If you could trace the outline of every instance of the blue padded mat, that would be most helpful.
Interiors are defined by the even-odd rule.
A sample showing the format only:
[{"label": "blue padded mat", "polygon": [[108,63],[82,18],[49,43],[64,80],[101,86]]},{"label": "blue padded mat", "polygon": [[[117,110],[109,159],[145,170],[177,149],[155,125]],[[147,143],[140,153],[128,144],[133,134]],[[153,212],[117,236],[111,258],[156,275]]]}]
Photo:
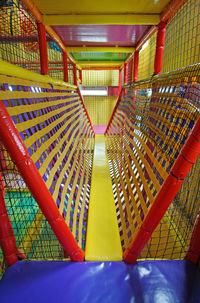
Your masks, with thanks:
[{"label": "blue padded mat", "polygon": [[0,284],[0,302],[3,303],[46,303],[44,302],[53,303],[72,303],[85,302],[89,303],[98,302],[105,303],[109,302],[152,303],[195,303],[200,302],[200,272],[194,265],[186,261],[140,261],[133,265],[127,265],[122,262],[87,262],[81,263],[65,262],[23,261],[19,261],[8,269]]}]

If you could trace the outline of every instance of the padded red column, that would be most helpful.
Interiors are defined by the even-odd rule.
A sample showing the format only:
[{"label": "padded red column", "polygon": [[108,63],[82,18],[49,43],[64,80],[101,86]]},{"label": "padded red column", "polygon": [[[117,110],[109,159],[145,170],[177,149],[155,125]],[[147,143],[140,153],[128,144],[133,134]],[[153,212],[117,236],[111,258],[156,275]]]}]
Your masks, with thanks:
[{"label": "padded red column", "polygon": [[127,83],[128,78],[128,74],[127,63],[125,63],[124,66],[124,85],[128,84]]},{"label": "padded red column", "polygon": [[41,23],[37,23],[38,35],[39,42],[40,58],[40,71],[42,75],[48,75],[48,61],[47,48],[46,33],[45,26]]},{"label": "padded red column", "polygon": [[68,57],[66,52],[62,52],[63,58],[63,67],[64,79],[62,79],[66,82],[68,82],[68,61],[67,63]]},{"label": "padded red column", "polygon": [[137,82],[138,76],[138,71],[139,57],[139,51],[135,51],[134,56],[134,64],[133,77],[133,81],[136,82]]},{"label": "padded red column", "polygon": [[78,86],[77,85],[77,69],[76,64],[73,63],[73,71],[74,81],[74,85]]},{"label": "padded red column", "polygon": [[13,264],[19,260],[25,258],[25,257],[24,253],[23,255],[20,250],[18,250],[16,241],[12,226],[10,221],[9,218],[7,210],[4,196],[5,196],[3,180],[0,172],[0,242],[5,258],[6,262],[9,266]]},{"label": "padded red column", "polygon": [[119,73],[119,81],[118,92],[118,96],[120,94],[122,86],[121,84],[122,80],[122,71],[120,68]]},{"label": "padded red column", "polygon": [[160,74],[161,72],[162,67],[162,63],[164,47],[165,38],[166,28],[166,23],[164,22],[160,22],[158,25],[157,39],[156,42],[156,51],[154,65],[154,75]]},{"label": "padded red column", "polygon": [[82,84],[82,70],[79,70],[80,83]]}]

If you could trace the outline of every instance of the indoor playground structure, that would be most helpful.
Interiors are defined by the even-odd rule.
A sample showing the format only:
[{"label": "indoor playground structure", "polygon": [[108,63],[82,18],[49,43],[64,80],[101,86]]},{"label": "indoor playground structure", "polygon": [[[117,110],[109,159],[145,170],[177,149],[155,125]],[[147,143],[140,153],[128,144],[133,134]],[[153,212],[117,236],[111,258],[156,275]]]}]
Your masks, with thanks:
[{"label": "indoor playground structure", "polygon": [[200,0],[168,0],[84,1],[22,0],[0,0],[0,261],[0,303],[78,302],[125,303],[200,303],[200,17]]}]

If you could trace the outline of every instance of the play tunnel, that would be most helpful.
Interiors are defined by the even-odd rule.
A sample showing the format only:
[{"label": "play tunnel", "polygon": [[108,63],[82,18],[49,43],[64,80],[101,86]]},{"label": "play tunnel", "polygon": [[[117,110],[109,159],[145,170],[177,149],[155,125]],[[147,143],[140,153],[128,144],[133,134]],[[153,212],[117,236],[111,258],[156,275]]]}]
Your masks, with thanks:
[{"label": "play tunnel", "polygon": [[0,14],[1,26],[0,57],[0,255],[1,266],[0,297],[3,303],[12,302],[187,302],[199,302],[200,264],[200,191],[199,187],[200,173],[200,74],[199,51],[199,1],[172,1],[160,14],[160,20],[149,28],[138,42],[133,53],[126,58],[124,52],[120,56],[124,63],[117,66],[118,55],[113,52],[110,65],[102,61],[102,52],[92,53],[93,61],[98,59],[100,63],[95,66],[85,61],[85,50],[77,52],[72,47],[70,54],[54,28],[43,24],[42,15],[32,2],[16,1],[3,1]]}]

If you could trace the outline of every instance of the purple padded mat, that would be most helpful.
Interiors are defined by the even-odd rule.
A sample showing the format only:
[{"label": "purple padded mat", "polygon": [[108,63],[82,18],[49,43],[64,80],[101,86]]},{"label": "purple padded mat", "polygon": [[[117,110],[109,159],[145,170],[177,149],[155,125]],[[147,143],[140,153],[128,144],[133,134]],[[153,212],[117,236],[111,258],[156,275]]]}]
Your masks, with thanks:
[{"label": "purple padded mat", "polygon": [[83,302],[92,303],[96,302],[107,303],[130,302],[143,303],[195,303],[200,302],[200,273],[196,266],[186,261],[140,261],[133,265],[127,265],[122,262],[89,262],[79,263],[55,261],[19,261],[8,269],[0,284],[0,303],[41,303],[50,302],[67,303],[67,302],[74,303]]}]

